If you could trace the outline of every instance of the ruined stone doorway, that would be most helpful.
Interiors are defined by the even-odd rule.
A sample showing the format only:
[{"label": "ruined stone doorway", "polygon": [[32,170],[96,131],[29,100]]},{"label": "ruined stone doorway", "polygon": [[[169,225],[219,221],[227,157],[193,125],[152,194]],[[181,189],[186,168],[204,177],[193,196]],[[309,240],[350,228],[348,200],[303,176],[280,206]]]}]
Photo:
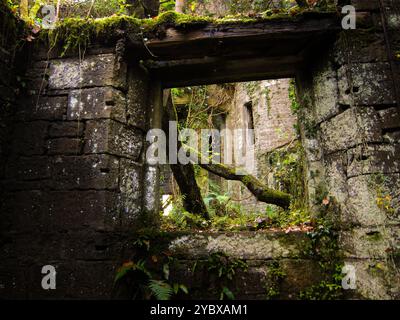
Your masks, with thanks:
[{"label": "ruined stone doorway", "polygon": [[[385,299],[398,297],[399,182],[399,113],[391,58],[387,54],[383,33],[377,19],[365,19],[357,31],[343,32],[336,12],[306,15],[293,19],[272,19],[242,23],[201,21],[193,24],[163,24],[146,39],[138,29],[121,26],[111,38],[95,38],[83,61],[75,51],[60,57],[60,47],[49,56],[48,50],[34,50],[27,74],[29,81],[27,93],[21,97],[16,114],[10,151],[2,162],[3,212],[2,281],[7,295],[13,297],[33,297],[108,298],[112,289],[115,272],[133,253],[131,243],[142,244],[142,250],[147,248],[148,234],[132,234],[132,230],[157,225],[159,212],[159,172],[144,161],[145,135],[150,128],[162,128],[162,89],[194,85],[295,77],[298,95],[301,103],[299,128],[305,159],[305,197],[311,211],[332,221],[332,227],[317,229],[318,240],[329,240],[333,230],[336,242],[327,241],[329,253],[342,253],[341,261],[357,269],[358,283],[356,294],[363,297]],[[265,298],[266,284],[270,297],[277,293],[276,282],[280,285],[279,298],[298,298],[320,283],[318,262],[323,261],[317,243],[302,232],[266,233],[184,234],[161,234],[158,240],[177,256],[184,254],[178,274],[198,258],[207,259],[211,249],[228,253],[252,262],[250,273],[256,285],[244,290],[242,282],[237,285],[244,298]],[[37,280],[44,261],[55,264],[60,278],[57,293],[43,292]],[[375,17],[379,8],[372,4],[363,8],[363,17]],[[394,47],[397,42],[397,20],[393,19]],[[298,285],[298,277],[306,281]],[[265,275],[279,276],[272,280]]]},{"label": "ruined stone doorway", "polygon": [[[172,93],[172,101],[178,117],[184,120],[181,126],[186,126],[197,130],[199,143],[197,147],[202,148],[201,129],[216,130],[215,140],[220,141],[213,146],[212,136],[205,137],[209,140],[209,151],[219,155],[217,161],[234,166],[234,153],[243,152],[243,146],[233,142],[238,137],[233,134],[233,130],[238,130],[244,144],[249,143],[255,155],[247,159],[255,164],[245,170],[273,189],[295,194],[297,206],[304,206],[305,202],[299,195],[304,196],[304,184],[302,156],[302,150],[298,128],[296,110],[292,109],[297,105],[294,79],[276,80],[181,88],[172,89],[171,92],[164,92],[164,96]],[[277,207],[258,201],[243,183],[226,180],[195,165],[196,179],[207,207],[213,214],[221,217],[238,214],[244,217],[246,213],[250,216],[239,225],[226,223],[226,229],[233,230],[254,230],[273,225],[273,219],[280,215],[276,211]],[[161,168],[161,181],[162,209],[167,217],[172,211],[172,202],[180,197],[179,187],[167,164]],[[297,221],[298,225],[305,222],[310,224],[310,215],[305,213]],[[251,130],[251,134],[245,135],[245,129]],[[278,223],[275,220],[275,227],[279,227]],[[221,225],[221,231],[225,228]]]}]

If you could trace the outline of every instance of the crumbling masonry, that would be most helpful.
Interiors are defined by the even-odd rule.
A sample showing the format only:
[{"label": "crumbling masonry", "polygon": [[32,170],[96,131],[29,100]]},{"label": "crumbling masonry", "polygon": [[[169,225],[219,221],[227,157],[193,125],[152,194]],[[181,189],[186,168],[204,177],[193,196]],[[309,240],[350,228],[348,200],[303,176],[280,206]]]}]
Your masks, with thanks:
[{"label": "crumbling masonry", "polygon": [[[388,10],[383,25],[379,1],[354,1],[358,14],[358,29],[343,32],[337,20],[324,30],[317,29],[327,25],[313,16],[303,18],[300,22],[272,21],[254,25],[252,30],[248,25],[196,26],[197,36],[202,37],[202,29],[214,28],[222,38],[241,28],[253,36],[255,42],[247,42],[254,52],[263,49],[267,56],[229,56],[230,48],[246,47],[240,42],[220,40],[218,51],[211,45],[215,60],[201,64],[194,55],[193,43],[178,37],[184,33],[190,40],[192,29],[171,29],[166,39],[150,39],[147,48],[162,60],[173,47],[176,62],[184,58],[186,65],[168,64],[168,58],[145,66],[140,61],[149,59],[145,49],[135,51],[124,33],[117,40],[94,43],[83,53],[69,52],[61,59],[56,49],[50,52],[40,43],[34,44],[28,57],[17,55],[14,61],[6,45],[1,48],[1,74],[11,78],[0,85],[0,100],[13,106],[12,113],[1,117],[1,185],[0,296],[10,298],[111,298],[115,270],[131,255],[129,244],[134,240],[132,231],[142,226],[157,226],[158,172],[145,164],[145,136],[148,128],[160,126],[161,88],[182,85],[275,78],[296,77],[301,107],[299,118],[302,141],[306,154],[307,199],[316,216],[327,213],[336,220],[339,232],[339,244],[345,262],[356,267],[357,275],[356,297],[387,299],[399,298],[400,215],[400,117],[397,81],[399,62],[392,53],[400,51],[399,17]],[[243,298],[261,298],[271,260],[279,260],[287,275],[281,298],[295,298],[296,293],[319,281],[317,261],[307,256],[297,246],[300,242],[306,246],[309,239],[303,234],[223,234],[177,236],[169,248],[182,256],[182,266],[215,249],[248,259],[251,276],[240,283]],[[57,271],[57,290],[44,291],[41,287],[41,267],[54,264]],[[16,68],[27,61],[26,88],[16,92],[17,82],[13,80],[11,60]],[[302,41],[286,40],[291,39],[314,39],[310,46],[300,48]],[[330,210],[325,209],[322,199],[330,200]],[[222,67],[224,77],[211,71]],[[267,48],[269,32],[274,39]],[[241,70],[236,61],[246,61]],[[289,56],[290,51],[299,53]]]}]

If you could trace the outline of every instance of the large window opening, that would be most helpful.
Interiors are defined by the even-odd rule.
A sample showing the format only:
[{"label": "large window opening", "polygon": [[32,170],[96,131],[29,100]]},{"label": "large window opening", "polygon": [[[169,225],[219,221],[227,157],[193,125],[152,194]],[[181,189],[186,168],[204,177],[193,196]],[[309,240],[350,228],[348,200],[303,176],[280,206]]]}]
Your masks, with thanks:
[{"label": "large window opening", "polygon": [[[197,134],[195,153],[198,159],[208,158],[210,166],[195,163],[187,165],[164,166],[161,174],[162,216],[162,228],[169,230],[173,229],[222,231],[227,230],[235,231],[292,228],[304,229],[309,225],[310,219],[304,201],[303,165],[301,161],[301,143],[297,129],[297,115],[293,107],[295,96],[294,81],[290,79],[260,81],[198,86],[172,89],[164,95],[170,95],[169,102],[164,105],[170,121],[177,121],[178,135],[189,128]],[[291,206],[285,205],[278,201],[267,201],[255,193],[252,184],[260,184],[262,188],[287,194],[292,197]],[[216,170],[213,166],[213,160],[228,170],[234,169],[242,178],[238,179],[227,176],[227,172]],[[194,147],[184,140],[181,145],[189,154]],[[203,137],[202,130],[209,130],[210,134]]]}]

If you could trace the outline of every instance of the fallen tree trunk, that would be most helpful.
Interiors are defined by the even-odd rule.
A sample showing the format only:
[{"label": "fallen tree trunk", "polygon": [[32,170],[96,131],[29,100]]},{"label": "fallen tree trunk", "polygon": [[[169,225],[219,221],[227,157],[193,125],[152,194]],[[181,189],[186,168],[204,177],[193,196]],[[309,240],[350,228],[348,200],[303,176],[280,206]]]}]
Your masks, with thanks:
[{"label": "fallen tree trunk", "polygon": [[255,177],[251,175],[237,175],[234,168],[221,164],[202,164],[198,164],[204,169],[212,173],[228,180],[241,181],[249,190],[256,198],[259,201],[267,203],[276,205],[286,209],[290,206],[291,197],[289,194],[279,191],[271,189],[267,187]]},{"label": "fallen tree trunk", "polygon": [[195,174],[193,165],[191,164],[183,165],[177,164],[175,165],[170,165],[170,167],[183,197],[183,205],[186,211],[195,214],[202,216],[204,219],[209,220],[210,218],[205,204],[195,178]]},{"label": "fallen tree trunk", "polygon": [[[255,177],[249,174],[245,175],[239,175],[235,173],[235,168],[230,167],[222,164],[203,164],[206,162],[201,160],[205,158],[199,152],[198,157],[200,167],[223,178],[228,180],[241,181],[257,199],[259,201],[279,206],[286,209],[290,206],[291,198],[289,194],[276,190],[270,189]],[[181,163],[174,165],[170,165],[172,171],[183,196],[183,202],[185,210],[192,213],[200,215],[206,219],[209,219],[209,214],[202,198],[201,193],[196,181],[193,164],[182,165]],[[171,97],[169,97],[167,105],[165,109],[165,114],[163,118],[163,126],[164,132],[169,133],[168,124],[168,120],[177,120],[174,111]],[[177,141],[178,151],[182,146],[181,142]],[[167,137],[167,145],[169,139]]]},{"label": "fallen tree trunk", "polygon": [[[201,194],[201,192],[195,178],[195,173],[193,164],[190,163],[186,165],[178,164],[170,164],[170,168],[179,187],[182,196],[183,206],[185,210],[191,213],[202,216],[206,220],[210,219],[208,211]],[[169,148],[169,127],[168,129],[169,119],[174,119],[175,117],[173,110],[172,98],[169,96],[163,119],[163,129],[167,136],[167,151]],[[176,141],[179,150],[181,147],[181,141]]]}]

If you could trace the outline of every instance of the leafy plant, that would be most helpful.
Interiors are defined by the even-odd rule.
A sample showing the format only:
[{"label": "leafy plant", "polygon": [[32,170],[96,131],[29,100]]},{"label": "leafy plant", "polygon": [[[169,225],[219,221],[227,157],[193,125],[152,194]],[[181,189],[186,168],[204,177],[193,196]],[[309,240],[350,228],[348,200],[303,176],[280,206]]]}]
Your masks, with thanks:
[{"label": "leafy plant", "polygon": [[211,254],[206,263],[206,267],[208,272],[217,276],[217,285],[219,288],[219,297],[221,301],[225,298],[232,300],[234,299],[234,295],[232,291],[228,288],[228,284],[230,284],[238,270],[247,271],[248,265],[244,260],[230,257],[226,254],[222,252],[216,252]]},{"label": "leafy plant", "polygon": [[220,300],[224,300],[224,297],[228,298],[228,300],[234,300],[235,298],[234,294],[229,290],[229,288],[224,286],[222,289],[220,296]]},{"label": "leafy plant", "polygon": [[289,90],[289,98],[291,102],[291,109],[293,114],[297,114],[300,108],[300,104],[298,102],[296,90],[295,83],[294,79],[290,81]]},{"label": "leafy plant", "polygon": [[147,235],[142,235],[133,243],[134,245],[135,246],[139,248],[145,248],[148,252],[150,249],[150,237]]},{"label": "leafy plant", "polygon": [[134,271],[138,271],[142,272],[151,279],[151,275],[150,272],[146,269],[145,265],[145,261],[141,260],[136,263],[132,261],[127,262],[122,265],[118,270],[114,281],[116,282],[120,280],[124,277],[130,272]]},{"label": "leafy plant", "polygon": [[174,291],[172,287],[167,283],[163,281],[159,280],[150,280],[149,284],[148,286],[152,293],[156,298],[158,300],[170,300],[170,299],[174,293]]},{"label": "leafy plant", "polygon": [[237,270],[247,270],[248,267],[246,262],[241,259],[233,259],[224,253],[220,252],[210,254],[208,261],[208,271],[212,272],[216,272],[219,278],[223,279],[232,280]]},{"label": "leafy plant", "polygon": [[267,288],[267,293],[266,295],[268,300],[273,299],[279,296],[280,292],[280,285],[282,281],[286,276],[286,273],[281,267],[277,261],[273,261],[271,265],[268,268],[268,276],[270,284]]}]

